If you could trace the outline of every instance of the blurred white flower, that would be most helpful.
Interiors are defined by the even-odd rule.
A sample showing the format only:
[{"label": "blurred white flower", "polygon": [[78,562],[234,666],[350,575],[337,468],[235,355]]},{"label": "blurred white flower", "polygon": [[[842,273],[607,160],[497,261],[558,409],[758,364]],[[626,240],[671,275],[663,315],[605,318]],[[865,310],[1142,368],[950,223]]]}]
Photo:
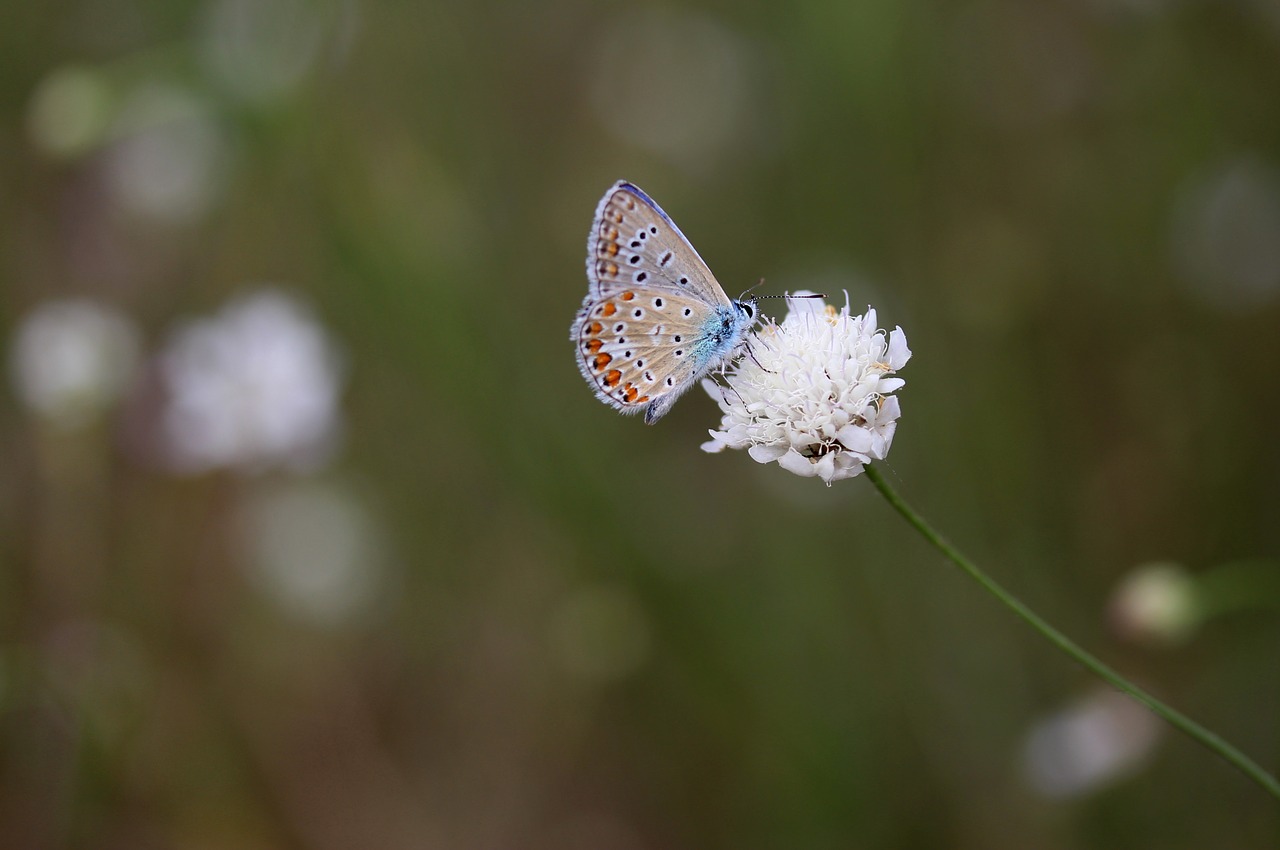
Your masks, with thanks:
[{"label": "blurred white flower", "polygon": [[1093,791],[1136,770],[1158,741],[1163,727],[1152,713],[1125,695],[1114,691],[1098,691],[1035,724],[1027,735],[1024,747],[1024,766],[1028,778],[1037,791],[1048,797],[1070,797]]},{"label": "blurred white flower", "polygon": [[1175,211],[1171,242],[1177,270],[1195,296],[1211,307],[1223,311],[1247,312],[1273,302],[1280,294],[1280,171],[1274,163],[1253,155],[1243,155],[1219,164],[1215,169],[1192,180],[1181,190]]},{"label": "blurred white flower", "polygon": [[281,465],[294,468],[314,468],[332,453],[340,427],[339,395],[343,378],[340,358],[324,329],[301,304],[277,291],[265,290],[228,305],[217,317],[194,322],[178,330],[162,355],[160,368],[168,397],[162,428],[169,460],[177,471],[200,472],[219,467],[260,468]]},{"label": "blurred white flower", "polygon": [[[589,75],[591,102],[599,119],[623,144],[652,151],[690,169],[722,164],[727,155],[765,144],[771,127],[760,92],[768,90],[755,46],[726,27],[719,19],[676,6],[662,7],[638,5],[619,7],[592,36],[596,49]],[[630,56],[643,43],[646,62],[619,61],[619,57]]]},{"label": "blurred white flower", "polygon": [[896,397],[890,395],[906,383],[900,378],[888,377],[904,366],[911,356],[901,327],[889,334],[877,329],[874,308],[862,316],[850,316],[847,305],[839,311],[817,299],[788,299],[789,311],[781,324],[770,323],[750,338],[750,352],[722,377],[727,387],[705,379],[702,386],[719,404],[723,414],[720,429],[711,431],[712,440],[701,447],[707,452],[746,448],[753,459],[761,463],[773,461],[797,475],[821,477],[826,484],[858,475],[865,464],[887,456],[901,411]]},{"label": "blurred white flower", "polygon": [[324,626],[337,625],[368,610],[385,578],[382,540],[368,511],[348,491],[331,485],[292,482],[261,490],[245,504],[241,520],[242,544],[250,576],[271,600],[300,618]]},{"label": "blurred white flower", "polygon": [[11,373],[17,395],[31,410],[47,418],[60,427],[71,429],[85,424],[100,414],[125,391],[133,377],[139,357],[139,333],[127,316],[111,308],[86,300],[68,300],[45,303],[26,316],[16,331],[11,352]]},{"label": "blurred white flower", "polygon": [[122,104],[111,131],[115,141],[106,149],[102,165],[107,184],[120,205],[129,211],[164,223],[194,221],[212,208],[221,195],[231,157],[227,134],[215,115],[212,104],[192,92],[168,83],[147,82],[137,87]]},{"label": "blurred white flower", "polygon": [[288,94],[296,88],[315,65],[324,32],[323,6],[306,0],[213,0],[206,8],[200,32],[201,57],[207,69],[234,94],[245,100],[264,101]]},{"label": "blurred white flower", "polygon": [[1156,562],[1142,565],[1126,576],[1114,593],[1109,605],[1110,618],[1116,631],[1129,639],[1154,643],[1176,644],[1190,636],[1200,622],[1201,614],[1195,579],[1180,564]]}]

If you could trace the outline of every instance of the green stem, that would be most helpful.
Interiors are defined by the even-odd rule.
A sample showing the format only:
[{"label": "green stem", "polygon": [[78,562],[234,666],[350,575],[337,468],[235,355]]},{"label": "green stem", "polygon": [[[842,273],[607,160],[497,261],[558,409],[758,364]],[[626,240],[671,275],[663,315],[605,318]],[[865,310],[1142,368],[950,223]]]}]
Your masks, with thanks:
[{"label": "green stem", "polygon": [[898,512],[937,549],[1013,612],[1067,654],[1098,676],[1137,701],[1172,725],[1235,766],[1274,797],[1280,800],[1280,782],[1248,757],[1220,737],[1133,684],[1050,625],[982,571],[932,528],[891,488],[873,465],[867,465],[864,471],[875,487]]}]

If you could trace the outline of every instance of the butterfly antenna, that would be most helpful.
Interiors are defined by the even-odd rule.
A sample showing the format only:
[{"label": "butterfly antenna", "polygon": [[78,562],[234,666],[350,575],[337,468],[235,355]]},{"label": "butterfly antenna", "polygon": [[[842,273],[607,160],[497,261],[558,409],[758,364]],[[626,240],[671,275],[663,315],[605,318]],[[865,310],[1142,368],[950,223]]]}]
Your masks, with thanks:
[{"label": "butterfly antenna", "polygon": [[[826,298],[827,296],[823,293],[816,293],[805,295],[793,295],[792,294],[771,294],[756,296],[754,300],[760,300],[772,298]],[[743,301],[750,292],[764,284],[765,278],[761,277],[757,283],[743,292],[738,300]]]},{"label": "butterfly antenna", "polygon": [[[757,283],[741,293],[739,300],[744,300],[749,293],[760,286],[765,282],[765,278],[761,277]],[[770,297],[768,296],[758,296],[761,297]]]}]

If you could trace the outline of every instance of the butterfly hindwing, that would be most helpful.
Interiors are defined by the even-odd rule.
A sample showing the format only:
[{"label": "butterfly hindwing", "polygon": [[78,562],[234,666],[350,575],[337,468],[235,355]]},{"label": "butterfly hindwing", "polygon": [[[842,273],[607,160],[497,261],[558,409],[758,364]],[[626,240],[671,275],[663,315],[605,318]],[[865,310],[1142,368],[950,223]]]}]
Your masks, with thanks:
[{"label": "butterfly hindwing", "polygon": [[625,413],[635,413],[664,398],[671,396],[665,407],[688,388],[705,369],[712,352],[705,337],[706,306],[680,293],[623,290],[615,297],[587,301],[575,321],[573,336],[578,342],[578,361],[580,369],[602,400]]}]

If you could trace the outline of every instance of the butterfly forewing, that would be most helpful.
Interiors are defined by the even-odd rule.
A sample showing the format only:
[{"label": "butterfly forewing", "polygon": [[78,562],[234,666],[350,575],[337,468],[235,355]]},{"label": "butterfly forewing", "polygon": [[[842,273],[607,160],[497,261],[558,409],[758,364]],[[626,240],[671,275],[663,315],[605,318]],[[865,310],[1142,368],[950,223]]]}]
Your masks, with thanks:
[{"label": "butterfly forewing", "polygon": [[710,304],[728,305],[730,301],[700,256],[664,211],[640,189],[621,180],[602,199],[597,209],[592,232],[589,238],[587,267],[592,293],[601,298],[628,288],[641,287],[683,291]]}]

